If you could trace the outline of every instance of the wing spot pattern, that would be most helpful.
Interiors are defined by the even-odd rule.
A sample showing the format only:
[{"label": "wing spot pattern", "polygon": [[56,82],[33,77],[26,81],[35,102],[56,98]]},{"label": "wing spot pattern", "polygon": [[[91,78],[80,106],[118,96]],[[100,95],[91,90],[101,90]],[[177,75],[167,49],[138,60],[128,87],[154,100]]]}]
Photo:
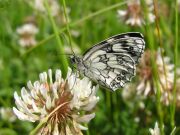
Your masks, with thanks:
[{"label": "wing spot pattern", "polygon": [[[113,90],[114,91],[119,88],[123,87],[126,83],[130,81],[131,79],[135,74],[135,66],[137,63],[142,53],[144,52],[145,44],[143,37],[140,33],[124,33],[126,34],[117,35],[110,38],[97,44],[86,52],[84,55],[83,61],[85,61],[90,60],[91,66],[86,65],[87,70],[92,73],[91,74],[91,78],[96,81],[97,81],[104,86]],[[93,68],[98,69],[93,71]]]}]

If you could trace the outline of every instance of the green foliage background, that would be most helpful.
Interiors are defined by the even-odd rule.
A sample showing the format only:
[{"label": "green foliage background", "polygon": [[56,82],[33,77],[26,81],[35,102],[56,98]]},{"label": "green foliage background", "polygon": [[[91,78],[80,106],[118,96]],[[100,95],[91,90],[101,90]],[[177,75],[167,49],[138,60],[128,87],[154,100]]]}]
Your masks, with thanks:
[{"label": "green foliage background", "polygon": [[[46,71],[50,68],[54,70],[58,68],[64,69],[62,68],[65,61],[62,61],[62,56],[59,51],[61,46],[63,50],[63,45],[67,45],[67,41],[60,36],[62,44],[58,45],[57,40],[58,37],[52,36],[54,32],[52,24],[48,16],[39,14],[23,0],[0,0],[0,107],[11,107],[15,106],[13,96],[14,91],[20,92],[21,88],[26,85],[27,80],[36,81],[40,72]],[[100,97],[100,101],[97,105],[95,112],[96,112],[96,116],[89,124],[89,133],[85,132],[85,134],[96,135],[132,135],[136,134],[141,135],[149,135],[149,128],[155,127],[154,126],[155,121],[163,121],[165,134],[170,134],[171,130],[174,128],[172,122],[175,118],[175,125],[177,128],[176,134],[180,134],[178,131],[180,123],[179,108],[176,109],[176,115],[173,115],[171,107],[165,107],[161,105],[158,112],[157,106],[158,102],[156,98],[152,98],[150,97],[145,100],[145,109],[140,109],[138,100],[123,101],[121,95],[121,89],[113,93],[100,88],[98,94]],[[72,42],[74,46],[79,46],[81,50],[82,54],[89,48],[96,43],[107,38],[107,37],[124,32],[137,31],[144,34],[146,42],[146,49],[152,46],[151,50],[156,50],[159,46],[159,39],[156,33],[156,23],[148,24],[141,27],[131,27],[127,25],[122,21],[117,18],[117,9],[125,9],[127,5],[119,5],[124,1],[118,0],[77,0],[79,1],[71,0],[66,1],[66,5],[72,9],[69,15],[70,21],[69,27],[80,32],[80,36],[77,38],[72,37]],[[180,34],[175,34],[178,27],[176,23],[175,9],[176,5],[175,1],[167,0],[159,0],[158,2],[167,6],[169,16],[163,15],[163,10],[159,10],[159,22],[161,38],[166,55],[172,58],[173,63],[175,54],[174,48],[175,44],[178,40]],[[24,18],[35,14],[38,16],[36,21],[40,32],[36,35],[39,42],[38,46],[26,49],[18,45],[18,37],[16,33],[16,28],[22,25]],[[11,123],[0,119],[0,135],[26,135],[34,128],[37,123],[24,122],[18,120],[13,123]],[[58,31],[64,30],[64,34],[67,35],[66,26],[56,25]],[[164,114],[162,120],[159,117],[159,111]],[[140,122],[135,122],[135,117],[140,117]],[[113,5],[117,5],[117,8],[109,8]],[[151,116],[147,115],[148,111],[152,112]],[[146,13],[146,5],[142,9]],[[59,0],[60,5],[63,5],[63,1]],[[179,65],[180,61],[177,61],[177,65]],[[178,35],[177,39],[174,35]],[[179,58],[177,55],[175,60]],[[65,77],[66,72],[63,72]],[[175,116],[173,120],[171,118]],[[179,52],[176,48],[175,50]]]}]

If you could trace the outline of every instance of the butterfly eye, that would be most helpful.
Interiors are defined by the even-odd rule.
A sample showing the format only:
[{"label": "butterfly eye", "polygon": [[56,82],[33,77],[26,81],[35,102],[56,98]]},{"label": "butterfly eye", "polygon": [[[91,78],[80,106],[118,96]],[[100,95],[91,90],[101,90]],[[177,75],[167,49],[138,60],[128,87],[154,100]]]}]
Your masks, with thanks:
[{"label": "butterfly eye", "polygon": [[76,62],[75,57],[71,57],[73,58],[70,58],[71,63],[75,63]]}]

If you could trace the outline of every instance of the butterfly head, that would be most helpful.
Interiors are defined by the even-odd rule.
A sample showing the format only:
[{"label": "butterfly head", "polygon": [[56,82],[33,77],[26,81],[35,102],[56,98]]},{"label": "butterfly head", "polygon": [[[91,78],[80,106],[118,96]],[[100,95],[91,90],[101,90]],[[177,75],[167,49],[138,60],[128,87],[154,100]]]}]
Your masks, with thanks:
[{"label": "butterfly head", "polygon": [[70,59],[71,64],[77,64],[81,62],[81,60],[78,56],[72,55],[71,54]]}]

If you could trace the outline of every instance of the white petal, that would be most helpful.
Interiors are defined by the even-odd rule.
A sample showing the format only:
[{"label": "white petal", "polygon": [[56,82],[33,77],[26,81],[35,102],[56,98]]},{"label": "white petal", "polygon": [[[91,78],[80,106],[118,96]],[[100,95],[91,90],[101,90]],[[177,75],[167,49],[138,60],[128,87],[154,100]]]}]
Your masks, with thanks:
[{"label": "white petal", "polygon": [[76,126],[82,130],[88,130],[88,128],[80,124],[76,124],[78,125]]},{"label": "white petal", "polygon": [[51,100],[50,96],[47,96],[46,101],[46,105],[47,109],[50,109],[52,106]]},{"label": "white petal", "polygon": [[59,83],[61,83],[62,75],[61,70],[56,70],[55,77],[56,81]]},{"label": "white petal", "polygon": [[29,90],[34,89],[33,85],[32,85],[31,81],[28,81],[27,84],[27,86]]},{"label": "white petal", "polygon": [[48,97],[47,91],[48,93],[48,91],[45,85],[43,84],[42,84],[39,89],[40,91],[40,92],[45,99]]},{"label": "white petal", "polygon": [[57,85],[54,84],[52,87],[53,95],[55,99],[58,99],[59,98],[57,90]]},{"label": "white petal", "polygon": [[119,16],[126,16],[127,15],[127,11],[123,10],[119,10],[117,11]]},{"label": "white petal", "polygon": [[53,135],[60,135],[58,128],[58,124],[56,122],[55,127],[53,131]]},{"label": "white petal", "polygon": [[150,83],[149,80],[146,84],[146,88],[144,92],[144,94],[146,97],[149,93],[151,89]]},{"label": "white petal", "polygon": [[77,122],[83,123],[81,122],[86,123],[87,123],[92,119],[95,117],[95,113],[90,114],[86,115],[85,115],[81,117],[78,117],[76,118]]},{"label": "white petal", "polygon": [[39,81],[35,81],[34,84],[34,88],[37,92],[38,93],[40,86],[40,82]]},{"label": "white petal", "polygon": [[143,79],[137,87],[137,94],[141,94],[145,87],[145,83]]},{"label": "white petal", "polygon": [[72,74],[72,69],[68,67],[68,68],[67,78],[66,76],[67,80]]},{"label": "white petal", "polygon": [[23,112],[24,113],[25,113],[30,117],[37,118],[37,116],[32,113],[33,109],[32,112],[27,106],[21,99],[18,95],[17,92],[14,93],[15,103],[19,110]]},{"label": "white petal", "polygon": [[24,86],[21,90],[21,97],[22,97],[24,102],[27,104],[31,104],[32,100],[32,99],[29,94],[25,88]]},{"label": "white petal", "polygon": [[33,122],[37,121],[36,120],[36,119],[31,118],[33,117],[28,117],[28,115],[26,115],[18,110],[14,107],[13,106],[13,110],[17,117],[21,120],[25,120]]},{"label": "white petal", "polygon": [[77,82],[77,80],[78,80],[74,74],[72,75],[68,78],[68,84],[70,89],[74,89],[73,88]]},{"label": "white petal", "polygon": [[18,108],[19,109],[25,111],[26,109],[25,110],[26,106],[25,103],[20,99],[22,98],[18,96],[17,92],[14,92],[14,96],[15,102]]},{"label": "white petal", "polygon": [[93,97],[89,99],[89,103],[84,107],[83,108],[84,110],[89,111],[93,109],[99,100],[99,97],[97,97],[93,96]]},{"label": "white petal", "polygon": [[149,19],[149,23],[150,21],[151,23],[155,21],[155,15],[151,13],[148,14]]},{"label": "white petal", "polygon": [[32,105],[34,112],[37,112],[35,113],[40,112],[39,108],[37,107],[33,99],[32,101]]}]

